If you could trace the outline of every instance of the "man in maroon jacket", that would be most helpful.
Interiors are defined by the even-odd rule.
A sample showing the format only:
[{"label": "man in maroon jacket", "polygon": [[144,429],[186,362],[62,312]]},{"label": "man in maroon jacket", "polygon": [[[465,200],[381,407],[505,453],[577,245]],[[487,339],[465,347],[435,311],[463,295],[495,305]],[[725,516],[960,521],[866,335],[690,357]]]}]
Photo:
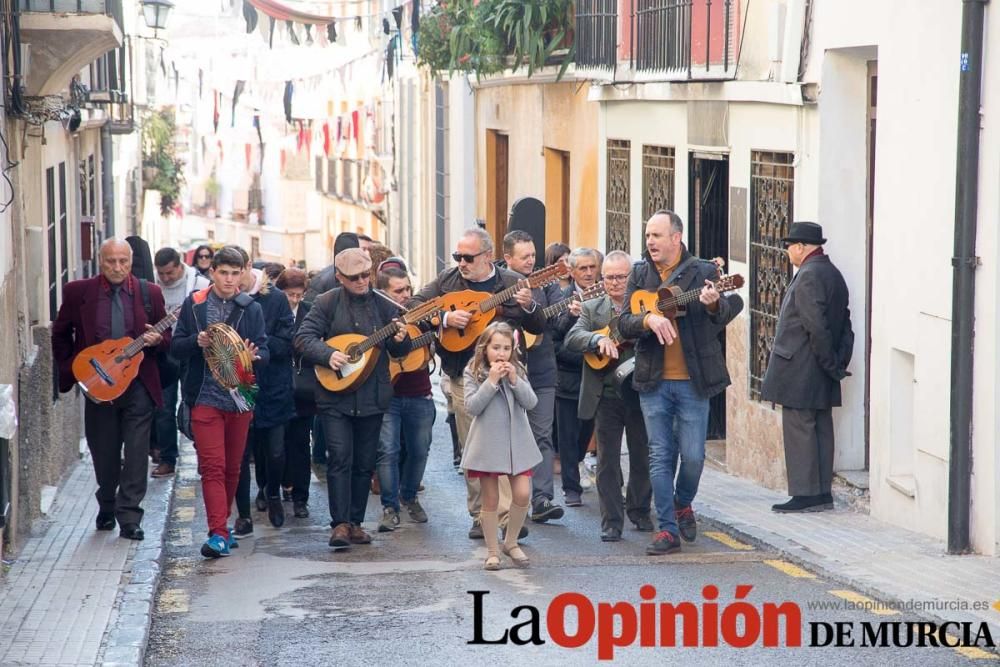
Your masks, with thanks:
[{"label": "man in maroon jacket", "polygon": [[[63,301],[52,329],[52,350],[58,368],[60,392],[69,392],[75,383],[71,364],[78,353],[99,342],[125,337],[142,338],[147,348],[170,349],[170,328],[161,335],[148,331],[166,315],[161,289],[153,283],[147,283],[144,290],[138,278],[131,275],[132,251],[129,243],[113,238],[105,241],[100,248],[100,276],[69,282],[63,287]],[[98,404],[88,400],[85,406],[85,434],[92,458],[98,485],[96,496],[99,506],[96,524],[97,530],[112,530],[118,522],[121,537],[136,540],[143,540],[141,502],[145,496],[150,431],[154,408],[163,405],[155,350],[149,350],[142,360],[137,378],[120,397],[111,402]]]}]

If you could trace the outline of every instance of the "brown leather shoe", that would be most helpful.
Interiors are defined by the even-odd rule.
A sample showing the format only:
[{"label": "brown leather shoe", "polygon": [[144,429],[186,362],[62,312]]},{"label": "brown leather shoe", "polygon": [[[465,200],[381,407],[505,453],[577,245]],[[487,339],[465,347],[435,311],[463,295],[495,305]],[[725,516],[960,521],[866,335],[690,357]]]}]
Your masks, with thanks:
[{"label": "brown leather shoe", "polygon": [[349,548],[351,544],[351,526],[347,523],[342,523],[334,527],[329,542],[329,546],[335,550],[339,550]]},{"label": "brown leather shoe", "polygon": [[355,525],[350,526],[350,542],[354,544],[370,544],[372,540],[371,536],[362,529],[361,526]]},{"label": "brown leather shoe", "polygon": [[175,474],[175,466],[166,462],[162,462],[152,471],[151,476],[154,478],[159,478],[168,477]]}]

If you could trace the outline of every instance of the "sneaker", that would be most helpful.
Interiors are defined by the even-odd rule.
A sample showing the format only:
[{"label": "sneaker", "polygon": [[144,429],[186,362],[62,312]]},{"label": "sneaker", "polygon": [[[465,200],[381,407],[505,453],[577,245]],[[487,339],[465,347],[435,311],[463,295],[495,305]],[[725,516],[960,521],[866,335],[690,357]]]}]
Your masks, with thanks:
[{"label": "sneaker", "polygon": [[234,534],[233,528],[228,530],[227,546],[231,549],[239,548],[239,544]]},{"label": "sneaker", "polygon": [[565,499],[565,503],[567,507],[579,507],[583,505],[581,495],[579,492],[571,491],[565,491],[564,494]]},{"label": "sneaker", "polygon": [[602,542],[619,542],[622,538],[622,531],[617,528],[608,528],[601,531],[600,538]]},{"label": "sneaker", "polygon": [[795,513],[816,512],[829,509],[833,509],[832,496],[830,501],[827,501],[823,494],[816,496],[793,496],[788,502],[780,504],[773,505],[771,509],[777,513]]},{"label": "sneaker", "polygon": [[678,525],[680,535],[683,540],[688,542],[692,542],[696,539],[697,533],[697,526],[696,517],[691,506],[675,509],[675,515]]},{"label": "sneaker", "polygon": [[255,500],[255,505],[257,510],[261,512],[267,511],[268,507],[267,499],[264,494],[263,490],[259,490]]},{"label": "sneaker", "polygon": [[294,501],[293,506],[293,512],[295,518],[308,518],[310,515],[308,507],[306,502],[302,501]]},{"label": "sneaker", "polygon": [[548,498],[542,498],[533,505],[530,517],[533,522],[540,523],[544,523],[549,520],[556,520],[564,517],[564,510],[559,504],[553,504]]},{"label": "sneaker", "polygon": [[282,487],[282,500],[285,502],[292,502],[292,487]]},{"label": "sneaker", "polygon": [[352,544],[359,544],[361,545],[370,544],[372,540],[371,536],[359,525],[351,525],[350,528],[349,539]]},{"label": "sneaker", "polygon": [[253,522],[251,518],[247,517],[238,517],[235,522],[233,530],[234,536],[238,538],[248,538],[253,536]]},{"label": "sneaker", "polygon": [[418,523],[426,523],[428,518],[426,513],[417,499],[410,501],[403,501],[402,504],[407,510],[411,521]]},{"label": "sneaker", "polygon": [[274,497],[267,500],[268,506],[268,518],[272,526],[276,528],[284,526],[285,516],[283,505],[280,497]]},{"label": "sneaker", "polygon": [[667,531],[660,531],[646,549],[646,553],[650,555],[664,555],[676,552],[681,549],[681,545],[677,537]]},{"label": "sneaker", "polygon": [[207,558],[212,558],[212,559],[229,556],[230,551],[227,539],[218,535],[213,535],[201,546],[201,555]]},{"label": "sneaker", "polygon": [[399,513],[392,507],[387,506],[383,508],[383,514],[380,520],[377,528],[378,532],[392,532],[400,523]]},{"label": "sneaker", "polygon": [[580,485],[583,490],[587,490],[593,487],[593,483],[589,472],[583,462],[579,463],[580,481]]},{"label": "sneaker", "polygon": [[330,547],[336,550],[348,549],[351,545],[350,536],[350,525],[346,523],[341,523],[334,528],[328,543]]},{"label": "sneaker", "polygon": [[481,525],[478,519],[474,519],[471,527],[468,533],[468,539],[484,539],[484,533]]}]

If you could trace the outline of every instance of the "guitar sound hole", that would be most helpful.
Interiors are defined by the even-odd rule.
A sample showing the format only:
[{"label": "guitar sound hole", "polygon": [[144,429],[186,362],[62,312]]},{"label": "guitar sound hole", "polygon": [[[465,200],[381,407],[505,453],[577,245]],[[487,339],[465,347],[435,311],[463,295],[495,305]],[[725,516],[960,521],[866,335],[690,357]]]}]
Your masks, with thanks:
[{"label": "guitar sound hole", "polygon": [[352,344],[344,353],[348,355],[350,363],[354,364],[361,360],[363,355],[357,352],[356,346]]}]

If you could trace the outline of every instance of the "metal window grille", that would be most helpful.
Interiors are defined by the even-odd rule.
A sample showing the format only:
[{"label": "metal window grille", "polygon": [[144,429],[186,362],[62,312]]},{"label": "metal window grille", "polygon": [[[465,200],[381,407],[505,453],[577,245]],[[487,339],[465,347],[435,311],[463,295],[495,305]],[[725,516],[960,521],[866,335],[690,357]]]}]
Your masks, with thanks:
[{"label": "metal window grille", "polygon": [[642,225],[642,235],[644,239],[646,221],[658,210],[663,209],[674,210],[675,176],[675,149],[671,147],[651,145],[644,145],[642,150],[643,198]]},{"label": "metal window grille", "polygon": [[327,160],[327,171],[326,175],[327,183],[326,193],[334,196],[339,195],[341,189],[339,184],[339,180],[337,170],[337,160],[332,158]]},{"label": "metal window grille", "polygon": [[450,139],[448,113],[447,82],[437,81],[435,85],[435,248],[436,259],[435,266],[438,272],[448,267],[445,256],[446,248],[446,236],[448,225],[449,187],[448,189],[449,173],[448,151]]},{"label": "metal window grille", "polygon": [[52,321],[56,319],[58,306],[57,293],[58,281],[56,223],[57,218],[56,199],[55,169],[49,166],[46,170],[46,231],[48,251],[48,272],[49,314]]},{"label": "metal window grille", "polygon": [[630,192],[630,141],[624,140],[609,139],[607,143],[606,230],[606,251],[618,249],[629,252]]},{"label": "metal window grille", "polygon": [[616,67],[617,53],[617,8],[618,0],[576,0],[576,21],[574,38],[577,50],[575,58],[576,66],[581,67],[612,70]]},{"label": "metal window grille", "polygon": [[793,215],[794,171],[792,153],[753,151],[751,157],[750,225],[750,319],[750,398],[759,401],[761,385],[771,353],[780,308],[788,284],[792,276],[792,268],[781,241],[787,234]]},{"label": "metal window grille", "polygon": [[324,158],[320,156],[315,157],[314,177],[315,189],[319,192],[324,192],[324,175],[323,170],[324,162]]},{"label": "metal window grille", "polygon": [[714,71],[729,74],[735,73],[735,57],[738,50],[738,4],[732,0],[636,0],[631,18],[635,34],[633,53],[635,70],[660,72],[692,78],[700,73]]}]

